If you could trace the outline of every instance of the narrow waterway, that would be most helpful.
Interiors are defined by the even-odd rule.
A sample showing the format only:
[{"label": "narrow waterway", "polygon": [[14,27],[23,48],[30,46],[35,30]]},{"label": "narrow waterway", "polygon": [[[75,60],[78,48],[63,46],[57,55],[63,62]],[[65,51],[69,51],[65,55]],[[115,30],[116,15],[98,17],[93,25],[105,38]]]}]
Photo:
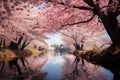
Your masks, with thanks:
[{"label": "narrow waterway", "polygon": [[47,63],[46,63],[42,69],[42,71],[48,72],[47,73],[47,77],[46,75],[45,80],[61,80],[62,74],[62,68],[64,64],[65,60],[63,58],[60,54],[61,53],[54,53],[56,54],[52,53],[47,53],[49,54]]},{"label": "narrow waterway", "polygon": [[[60,53],[49,52],[48,55],[48,60],[43,67],[41,71],[43,72],[47,72],[47,75],[45,76],[45,80],[67,80],[65,79],[70,80],[72,80],[71,78],[71,74],[68,73],[71,73],[73,69],[74,71],[74,65],[72,65],[72,64],[74,60],[74,56],[72,56],[66,53],[66,54],[63,55],[65,56],[61,56]],[[86,70],[86,72],[81,72],[84,70],[80,69],[81,64],[79,62],[79,73],[82,75],[77,76],[77,78],[76,79],[74,78],[73,80],[112,80],[113,78],[113,76],[111,72],[110,71],[103,68],[99,66],[96,70],[95,68],[96,66],[90,63],[86,62],[85,64]],[[69,78],[64,77],[67,73],[69,76]]]},{"label": "narrow waterway", "polygon": [[[97,66],[96,70],[95,68],[96,66],[90,63],[86,62],[85,61],[85,65],[82,69],[81,66],[80,61],[78,65],[79,75],[78,75],[74,77],[70,77],[74,75],[70,73],[74,72],[73,71],[75,67],[75,65],[73,64],[75,57],[72,55],[65,53],[61,53],[47,52],[49,53],[40,56],[34,57],[28,57],[27,60],[29,64],[29,67],[26,69],[20,65],[19,65],[21,68],[22,73],[23,71],[23,77],[25,78],[21,80],[111,80],[113,79],[113,75],[110,71],[103,68],[104,67]],[[3,70],[0,74],[0,80],[19,80],[19,74],[18,76],[14,74],[17,74],[16,67],[14,67],[11,69],[9,68],[8,63],[9,62],[5,62],[5,65]]]}]

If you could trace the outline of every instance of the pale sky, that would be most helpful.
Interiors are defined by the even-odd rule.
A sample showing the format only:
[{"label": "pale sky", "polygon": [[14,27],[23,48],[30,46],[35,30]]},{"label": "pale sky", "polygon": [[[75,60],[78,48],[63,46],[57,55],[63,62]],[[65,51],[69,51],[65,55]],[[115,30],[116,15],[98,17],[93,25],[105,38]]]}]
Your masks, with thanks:
[{"label": "pale sky", "polygon": [[62,42],[62,37],[61,33],[56,33],[54,34],[46,34],[46,35],[49,39],[45,42],[47,42],[49,46],[55,44],[59,44],[57,45],[64,44],[63,40]]},{"label": "pale sky", "polygon": [[107,32],[103,35],[103,37],[110,38]]},{"label": "pale sky", "polygon": [[46,9],[45,8],[46,3],[44,2],[40,5],[34,6],[34,8],[38,8],[42,10]]}]

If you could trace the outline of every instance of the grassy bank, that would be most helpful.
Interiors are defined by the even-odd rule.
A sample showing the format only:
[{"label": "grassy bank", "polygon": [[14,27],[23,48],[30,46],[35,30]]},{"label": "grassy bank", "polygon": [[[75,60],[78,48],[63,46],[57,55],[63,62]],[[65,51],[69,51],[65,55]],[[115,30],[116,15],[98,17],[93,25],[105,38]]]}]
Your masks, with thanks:
[{"label": "grassy bank", "polygon": [[0,52],[0,61],[4,61],[2,60],[7,61],[8,61],[16,57],[27,57],[31,56],[34,57],[39,56],[47,52],[45,51],[47,50],[40,50],[33,48],[27,48],[23,51],[18,51],[20,50],[13,51],[9,49],[1,49]]}]

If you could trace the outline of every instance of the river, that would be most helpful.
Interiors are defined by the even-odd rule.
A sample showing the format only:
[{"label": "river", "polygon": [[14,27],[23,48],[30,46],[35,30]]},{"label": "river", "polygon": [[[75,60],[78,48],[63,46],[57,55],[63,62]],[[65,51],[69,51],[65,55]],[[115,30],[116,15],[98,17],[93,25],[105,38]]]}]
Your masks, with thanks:
[{"label": "river", "polygon": [[42,71],[44,71],[48,73],[48,74],[45,78],[45,80],[54,80],[52,79],[57,80],[61,80],[62,74],[62,68],[64,64],[65,60],[63,58],[60,54],[61,53],[55,53],[57,54],[51,53],[47,53],[49,54],[47,63],[46,63],[42,69]]},{"label": "river", "polygon": [[[48,57],[48,61],[45,64],[41,70],[43,72],[47,72],[47,75],[45,76],[45,80],[111,80],[113,79],[113,75],[110,71],[103,68],[104,67],[97,66],[97,67],[94,65],[90,63],[86,62],[85,61],[85,65],[84,70],[87,72],[85,72],[81,69],[81,65],[79,62],[79,71],[80,75],[78,76],[76,76],[72,78],[70,77],[73,75],[69,74],[73,72],[71,71],[74,70],[74,65],[72,65],[74,61],[75,57],[72,55],[65,53],[67,54],[62,55],[59,53],[49,52],[48,55],[49,53]],[[70,75],[68,76],[66,78],[66,75]]]},{"label": "river", "polygon": [[[49,52],[43,55],[34,57],[30,57],[26,58],[29,64],[27,69],[24,69],[24,66],[23,68],[20,62],[19,64],[21,68],[22,73],[23,73],[22,77],[25,77],[21,79],[20,80],[112,80],[113,78],[113,74],[108,70],[107,70],[100,66],[96,66],[92,64],[85,61],[85,66],[81,67],[81,63],[79,61],[78,67],[79,75],[73,75],[73,72],[75,68],[75,64],[73,64],[75,58],[74,56],[67,53],[62,53],[62,55],[59,51],[58,53],[52,51],[50,52]],[[0,74],[0,80],[19,80],[19,79],[21,76],[17,75],[18,74],[16,70],[16,68],[14,65],[12,69],[8,66],[8,62],[6,60],[5,65],[3,70]]]}]

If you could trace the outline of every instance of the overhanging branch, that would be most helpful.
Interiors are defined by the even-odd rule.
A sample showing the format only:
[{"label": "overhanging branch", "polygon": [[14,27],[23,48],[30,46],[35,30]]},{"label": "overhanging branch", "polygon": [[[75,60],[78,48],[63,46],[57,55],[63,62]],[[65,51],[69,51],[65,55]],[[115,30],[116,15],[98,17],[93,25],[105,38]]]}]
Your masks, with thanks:
[{"label": "overhanging branch", "polygon": [[[70,6],[70,7],[83,10],[94,10],[92,8],[85,6],[79,6],[74,5]],[[56,2],[56,4],[65,5],[63,6],[67,5],[63,2]],[[47,1],[49,2],[53,2],[55,1],[49,0]]]},{"label": "overhanging branch", "polygon": [[65,24],[63,25],[62,23],[62,26],[66,26],[69,25],[70,26],[82,23],[86,23],[92,20],[95,16],[95,13],[92,17],[87,20],[78,22]]}]

